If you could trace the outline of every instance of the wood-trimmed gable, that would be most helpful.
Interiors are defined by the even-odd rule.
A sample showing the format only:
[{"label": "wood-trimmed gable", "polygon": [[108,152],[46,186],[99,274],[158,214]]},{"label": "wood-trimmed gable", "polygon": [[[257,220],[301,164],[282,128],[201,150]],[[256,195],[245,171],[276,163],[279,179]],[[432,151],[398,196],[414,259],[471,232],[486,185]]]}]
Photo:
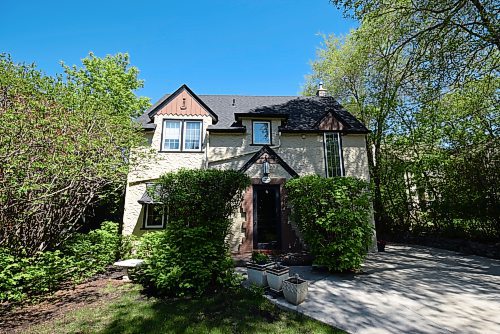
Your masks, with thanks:
[{"label": "wood-trimmed gable", "polygon": [[318,130],[325,131],[337,131],[342,132],[348,130],[348,126],[342,121],[337,117],[335,117],[334,112],[330,111],[323,116],[323,118],[318,121],[317,126]]},{"label": "wood-trimmed gable", "polygon": [[218,120],[218,116],[185,84],[184,84],[173,93],[163,98],[155,104],[147,114],[151,118],[158,114],[161,115],[166,115],[164,114],[179,116],[189,115],[198,116],[211,116],[214,121],[214,125]]},{"label": "wood-trimmed gable", "polygon": [[241,167],[239,171],[244,172],[248,170],[252,165],[256,163],[263,162],[262,158],[264,154],[268,154],[268,160],[272,163],[276,163],[283,167],[287,173],[293,177],[299,177],[298,173],[291,168],[276,152],[267,145],[265,145],[257,152]]}]

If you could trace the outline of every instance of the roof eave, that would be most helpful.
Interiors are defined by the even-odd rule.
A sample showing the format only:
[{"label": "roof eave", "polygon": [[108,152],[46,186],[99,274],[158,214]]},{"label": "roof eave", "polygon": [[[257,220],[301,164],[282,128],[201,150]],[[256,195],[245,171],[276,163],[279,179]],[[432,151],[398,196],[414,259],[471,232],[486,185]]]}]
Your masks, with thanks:
[{"label": "roof eave", "polygon": [[246,133],[246,128],[244,127],[240,127],[236,128],[207,128],[207,132],[208,131],[212,133]]}]

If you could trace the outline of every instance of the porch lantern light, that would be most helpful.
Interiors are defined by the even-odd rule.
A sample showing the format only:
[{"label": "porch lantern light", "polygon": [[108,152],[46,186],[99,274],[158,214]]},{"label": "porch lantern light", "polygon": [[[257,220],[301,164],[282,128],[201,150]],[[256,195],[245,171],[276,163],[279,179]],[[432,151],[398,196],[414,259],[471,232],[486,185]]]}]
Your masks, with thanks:
[{"label": "porch lantern light", "polygon": [[271,180],[270,176],[269,178],[270,168],[270,163],[268,162],[267,155],[262,165],[262,169],[263,175],[262,179],[261,179],[263,183],[269,183]]}]

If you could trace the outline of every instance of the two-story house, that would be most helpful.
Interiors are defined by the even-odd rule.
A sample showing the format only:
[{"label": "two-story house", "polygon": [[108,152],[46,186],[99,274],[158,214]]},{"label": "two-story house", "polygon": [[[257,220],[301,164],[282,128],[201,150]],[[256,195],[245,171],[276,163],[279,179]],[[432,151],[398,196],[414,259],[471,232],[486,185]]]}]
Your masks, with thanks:
[{"label": "two-story house", "polygon": [[146,190],[148,185],[163,174],[181,168],[201,168],[236,169],[244,172],[252,179],[252,184],[245,193],[240,212],[235,213],[230,243],[233,254],[246,254],[255,249],[276,249],[286,251],[295,251],[301,248],[300,239],[294,225],[290,220],[284,185],[288,179],[309,174],[315,174],[326,177],[335,176],[353,176],[365,180],[369,179],[366,143],[367,128],[345,109],[320,86],[315,97],[286,96],[197,95],[185,84],[173,93],[163,97],[138,118],[153,154],[147,154],[134,163],[128,177],[123,225],[123,233],[141,235],[144,231],[165,228],[167,218],[149,196]]}]

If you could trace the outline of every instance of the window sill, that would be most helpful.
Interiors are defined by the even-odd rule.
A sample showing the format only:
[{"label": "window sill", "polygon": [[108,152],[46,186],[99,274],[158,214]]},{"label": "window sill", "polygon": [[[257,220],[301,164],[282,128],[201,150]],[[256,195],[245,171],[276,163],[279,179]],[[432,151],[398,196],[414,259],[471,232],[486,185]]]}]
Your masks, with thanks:
[{"label": "window sill", "polygon": [[204,153],[204,151],[203,150],[197,151],[172,151],[160,150],[156,152],[161,153]]},{"label": "window sill", "polygon": [[273,146],[273,145],[272,143],[258,144],[252,143],[248,145],[251,146],[265,146],[265,145],[269,146]]},{"label": "window sill", "polygon": [[141,227],[140,230],[161,230],[166,228],[163,226],[159,227]]}]

